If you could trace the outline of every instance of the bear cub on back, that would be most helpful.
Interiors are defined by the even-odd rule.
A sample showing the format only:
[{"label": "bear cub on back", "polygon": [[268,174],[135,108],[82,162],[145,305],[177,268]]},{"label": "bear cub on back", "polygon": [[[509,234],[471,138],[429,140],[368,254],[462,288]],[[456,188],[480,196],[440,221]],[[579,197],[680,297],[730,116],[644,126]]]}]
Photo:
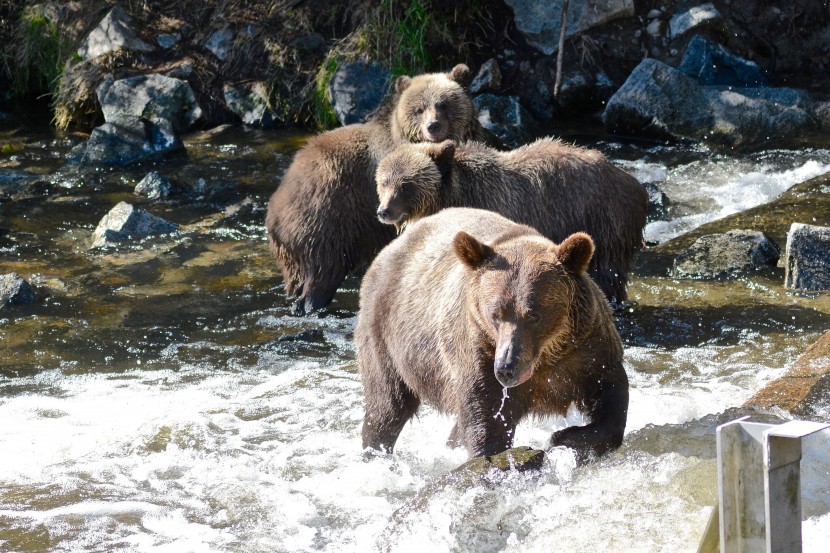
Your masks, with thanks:
[{"label": "bear cub on back", "polygon": [[557,245],[529,227],[517,224],[491,211],[459,208],[445,210],[411,225],[404,234],[382,250],[365,275],[360,292],[360,308],[355,334],[357,360],[365,391],[365,415],[362,433],[364,448],[392,450],[403,427],[424,401],[441,411],[458,416],[452,438],[466,446],[470,456],[491,455],[512,447],[515,426],[529,414],[564,415],[572,403],[591,419],[587,426],[566,428],[554,433],[549,444],[573,447],[581,461],[605,453],[621,445],[627,417],[629,383],[622,363],[623,349],[606,299],[586,273],[594,248],[590,237],[582,232],[569,236]]},{"label": "bear cub on back", "polygon": [[269,202],[265,224],[269,240],[282,275],[287,297],[293,299],[292,312],[300,316],[328,305],[347,274],[362,270],[394,236],[394,231],[377,221],[374,176],[378,161],[398,143],[405,141],[429,141],[477,139],[486,140],[491,136],[479,123],[468,87],[472,77],[468,66],[460,64],[447,73],[435,73],[396,79],[394,97],[366,123],[349,125],[323,133],[311,139],[297,153]]},{"label": "bear cub on back", "polygon": [[439,144],[411,144],[399,146],[380,162],[376,173],[377,192],[380,201],[377,213],[380,220],[398,227],[448,207],[472,207],[495,211],[517,222],[531,226],[553,241],[561,241],[574,232],[583,231],[590,234],[596,245],[596,253],[590,265],[590,274],[613,303],[625,301],[628,274],[643,243],[643,229],[646,223],[648,196],[643,186],[632,176],[612,164],[598,151],[569,145],[555,139],[542,139],[505,153],[471,142],[458,144],[448,140]]}]

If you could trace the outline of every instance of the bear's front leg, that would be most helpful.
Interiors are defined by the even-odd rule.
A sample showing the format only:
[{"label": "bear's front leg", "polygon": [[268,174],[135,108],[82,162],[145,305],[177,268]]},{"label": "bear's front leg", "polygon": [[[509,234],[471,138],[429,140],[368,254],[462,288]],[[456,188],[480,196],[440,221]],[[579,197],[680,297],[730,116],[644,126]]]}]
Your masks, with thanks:
[{"label": "bear's front leg", "polygon": [[359,356],[360,367],[365,393],[365,413],[362,431],[362,444],[364,449],[369,448],[391,452],[404,425],[415,414],[421,402],[399,377],[387,356],[370,347],[361,349],[367,353]]},{"label": "bear's front leg", "polygon": [[555,432],[551,437],[550,447],[565,446],[575,450],[578,463],[583,464],[594,458],[599,457],[619,447],[622,443],[626,424],[629,395],[627,383],[606,384],[599,398],[588,410],[587,415],[592,419],[588,425],[571,427]]},{"label": "bear's front leg", "polygon": [[465,383],[460,393],[458,420],[451,437],[459,438],[466,447],[471,457],[496,454],[512,447],[516,427],[518,423],[528,412],[530,405],[530,395],[527,388],[528,383],[512,388],[506,389],[495,379],[491,363],[487,372],[472,382]]}]

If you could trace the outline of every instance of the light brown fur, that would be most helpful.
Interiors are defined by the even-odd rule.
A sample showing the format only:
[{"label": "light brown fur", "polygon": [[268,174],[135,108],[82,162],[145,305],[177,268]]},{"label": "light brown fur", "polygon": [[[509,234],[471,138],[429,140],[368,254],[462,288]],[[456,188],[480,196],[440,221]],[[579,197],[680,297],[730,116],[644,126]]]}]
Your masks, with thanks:
[{"label": "light brown fur", "polygon": [[379,201],[378,216],[382,221],[399,227],[406,221],[412,222],[448,207],[472,207],[495,211],[519,223],[530,225],[553,241],[560,241],[574,232],[583,231],[592,236],[597,249],[589,271],[611,301],[620,302],[626,299],[627,279],[637,253],[642,247],[642,232],[645,225],[648,197],[642,185],[632,176],[612,164],[598,151],[574,146],[552,139],[542,139],[508,152],[501,152],[477,143],[453,143],[400,145],[380,162],[376,176]]},{"label": "light brown fur", "polygon": [[[360,309],[355,334],[358,364],[365,390],[366,412],[363,429],[363,447],[391,450],[401,430],[423,401],[458,418],[453,437],[465,445],[472,456],[498,453],[512,445],[516,424],[530,413],[564,415],[572,403],[592,418],[588,426],[567,428],[552,435],[551,444],[574,447],[582,460],[620,446],[628,407],[628,382],[622,363],[622,345],[607,302],[598,287],[585,273],[594,249],[589,236],[578,232],[558,246],[534,230],[487,211],[455,207],[416,222],[379,254],[364,277],[360,295]],[[501,407],[503,386],[509,386],[509,396]]]},{"label": "light brown fur", "polygon": [[[361,271],[394,236],[391,229],[377,221],[374,176],[378,161],[399,142],[409,140],[429,140],[436,136],[461,140],[487,136],[476,116],[468,90],[470,71],[465,65],[458,65],[450,72],[398,78],[394,98],[366,123],[350,125],[315,136],[299,150],[269,202],[265,224],[269,240],[284,280],[287,298],[294,299],[292,310],[295,314],[304,314],[328,305],[347,274]],[[440,133],[424,134],[432,121],[430,117],[439,111]]]}]

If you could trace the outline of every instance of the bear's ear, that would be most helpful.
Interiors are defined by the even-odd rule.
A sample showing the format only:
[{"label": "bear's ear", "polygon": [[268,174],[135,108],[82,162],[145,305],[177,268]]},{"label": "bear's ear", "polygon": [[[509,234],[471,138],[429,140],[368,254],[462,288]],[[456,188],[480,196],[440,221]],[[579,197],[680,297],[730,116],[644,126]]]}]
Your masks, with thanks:
[{"label": "bear's ear", "polygon": [[397,78],[395,82],[395,91],[399,94],[409,87],[411,83],[411,77],[403,75]]},{"label": "bear's ear", "polygon": [[575,273],[584,273],[587,269],[594,252],[594,245],[593,241],[589,235],[583,232],[579,232],[571,235],[560,243],[557,255],[563,266]]},{"label": "bear's ear", "polygon": [[472,82],[473,78],[472,72],[466,64],[457,64],[450,72],[448,76],[451,80],[457,83],[464,88],[468,88]]},{"label": "bear's ear", "polygon": [[426,153],[432,158],[439,170],[442,176],[446,177],[451,171],[457,144],[451,140],[446,140],[437,144],[431,144],[426,147]]},{"label": "bear's ear", "polygon": [[453,247],[456,253],[463,263],[472,269],[478,269],[495,256],[495,251],[489,246],[481,242],[466,232],[460,231],[455,236],[453,240]]}]

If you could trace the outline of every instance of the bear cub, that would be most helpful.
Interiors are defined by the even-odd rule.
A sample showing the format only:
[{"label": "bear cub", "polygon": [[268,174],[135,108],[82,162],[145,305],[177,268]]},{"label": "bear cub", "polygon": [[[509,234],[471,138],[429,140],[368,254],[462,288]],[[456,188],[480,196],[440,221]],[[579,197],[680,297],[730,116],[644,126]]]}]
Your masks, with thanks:
[{"label": "bear cub", "polygon": [[628,274],[642,245],[648,205],[648,196],[643,186],[632,176],[612,164],[599,151],[573,146],[548,137],[507,152],[501,152],[474,142],[458,144],[448,140],[439,144],[412,144],[399,146],[380,162],[376,175],[377,193],[380,199],[377,214],[381,222],[394,225],[399,231],[403,225],[447,207],[471,207],[495,211],[514,221],[531,226],[556,243],[581,230],[590,235],[597,246],[589,271],[611,302],[622,303],[625,299]]},{"label": "bear cub", "polygon": [[365,123],[349,125],[323,133],[309,140],[297,153],[269,202],[265,224],[269,241],[282,275],[287,297],[293,301],[291,309],[294,314],[303,315],[328,305],[346,276],[363,270],[382,247],[394,238],[393,229],[377,221],[374,177],[378,161],[398,143],[408,141],[475,140],[488,140],[491,136],[480,124],[468,89],[472,76],[468,66],[460,64],[447,73],[435,73],[396,79],[393,98]]},{"label": "bear cub", "polygon": [[581,463],[617,448],[622,442],[628,410],[628,380],[623,365],[623,349],[606,298],[586,273],[594,248],[590,237],[582,232],[570,235],[557,245],[530,227],[518,224],[490,211],[452,207],[412,224],[403,235],[384,248],[367,271],[360,290],[360,309],[354,337],[358,364],[365,391],[365,415],[362,433],[363,447],[391,451],[405,423],[414,415],[422,402],[458,417],[451,438],[466,446],[470,456],[491,455],[512,447],[515,427],[527,415],[564,415],[573,404],[591,419],[588,425],[555,431],[549,445],[574,448]]}]

